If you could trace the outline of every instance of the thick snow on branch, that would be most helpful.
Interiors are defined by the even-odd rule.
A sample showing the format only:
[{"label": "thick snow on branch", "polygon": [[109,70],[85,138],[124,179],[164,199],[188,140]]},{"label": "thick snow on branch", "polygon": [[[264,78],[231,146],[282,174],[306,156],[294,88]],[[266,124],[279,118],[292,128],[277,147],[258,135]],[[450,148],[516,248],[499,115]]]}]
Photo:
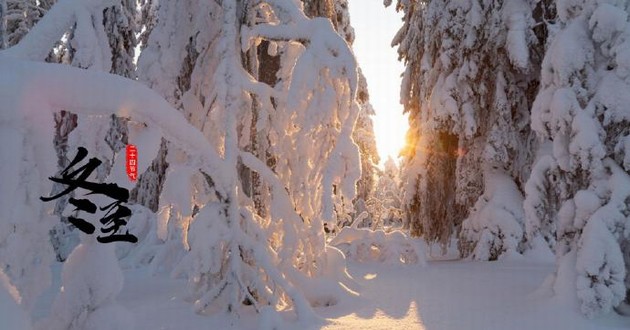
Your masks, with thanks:
[{"label": "thick snow on branch", "polygon": [[[250,153],[241,151],[240,156],[243,164],[260,175],[271,187],[272,195],[273,193],[271,209],[272,214],[275,218],[282,219],[285,234],[283,238],[285,246],[297,246],[295,241],[306,233],[299,233],[297,229],[303,227],[303,220],[295,212],[292,206],[292,202],[289,195],[284,186],[273,172],[261,161]],[[285,253],[296,253],[297,251],[284,250]],[[279,255],[283,259],[288,259],[288,255]]]},{"label": "thick snow on branch", "polygon": [[554,248],[556,227],[553,217],[554,212],[553,207],[553,203],[558,201],[552,199],[554,195],[558,194],[556,190],[558,185],[558,167],[555,161],[551,155],[544,155],[537,161],[525,186],[525,193],[526,197],[523,204],[526,221],[525,222],[525,227],[527,239],[531,242],[535,240],[537,236],[541,236],[546,241],[550,248]]},{"label": "thick snow on branch", "polygon": [[[281,24],[261,24],[243,28],[241,42],[244,51],[257,44],[259,39],[287,42],[286,62],[295,61],[283,76],[287,93],[277,100],[278,108],[272,123],[272,143],[277,151],[294,150],[289,158],[278,160],[278,173],[287,184],[299,212],[310,224],[316,237],[323,227],[323,221],[334,222],[334,205],[342,199],[349,201],[354,198],[356,181],[360,178],[358,150],[351,137],[358,114],[359,108],[355,103],[357,80],[356,60],[345,40],[336,33],[329,20],[321,18],[309,19],[301,15],[289,15],[287,21],[280,19]],[[270,5],[276,14],[282,11],[281,2],[286,6],[295,6],[289,2],[271,1]],[[311,145],[313,140],[323,142],[315,146]],[[285,137],[278,141],[279,136]]]},{"label": "thick snow on branch", "polygon": [[3,105],[3,119],[18,119],[19,115],[45,117],[50,115],[52,127],[52,114],[62,109],[80,114],[106,116],[114,113],[123,117],[130,117],[135,121],[142,122],[160,129],[165,138],[192,155],[200,155],[197,165],[209,172],[219,172],[223,167],[216,151],[199,131],[189,124],[183,116],[169,105],[163,98],[148,88],[131,80],[115,75],[78,69],[63,65],[29,62],[0,57],[0,71],[6,73],[5,77],[13,77],[8,81],[2,80],[2,96],[7,100],[16,100]]},{"label": "thick snow on branch", "polygon": [[531,10],[526,2],[521,0],[514,0],[510,1],[507,1],[503,9],[503,19],[507,24],[508,30],[506,38],[506,47],[508,51],[511,63],[516,66],[523,69],[527,69],[530,63],[529,58],[528,31],[531,25]]},{"label": "thick snow on branch", "polygon": [[[243,34],[243,39],[248,41],[243,43],[244,50],[247,50],[250,46],[254,44],[256,38],[261,38],[276,41],[298,41],[305,45],[307,52],[301,56],[312,56],[316,66],[310,68],[327,68],[335,73],[335,76],[347,76],[352,96],[356,94],[358,79],[356,72],[356,61],[350,49],[343,39],[336,33],[331,23],[328,19],[320,18],[315,18],[301,22],[295,26],[288,27],[283,25],[259,24]],[[302,86],[291,84],[293,89]]]},{"label": "thick snow on branch", "polygon": [[61,38],[66,31],[77,21],[85,22],[87,20],[91,21],[90,14],[101,12],[106,8],[117,4],[118,0],[63,0],[56,3],[46,14],[19,43],[15,46],[2,52],[7,55],[26,60],[43,61],[48,56],[50,51]]}]

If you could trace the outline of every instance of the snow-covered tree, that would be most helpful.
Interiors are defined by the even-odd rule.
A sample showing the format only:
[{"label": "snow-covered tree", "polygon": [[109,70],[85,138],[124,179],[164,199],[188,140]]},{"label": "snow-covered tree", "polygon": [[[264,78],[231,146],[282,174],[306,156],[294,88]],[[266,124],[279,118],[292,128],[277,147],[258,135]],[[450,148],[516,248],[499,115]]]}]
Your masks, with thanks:
[{"label": "snow-covered tree", "polygon": [[[404,24],[392,43],[399,46],[399,54],[406,64],[401,93],[404,106],[410,117],[409,146],[405,151],[403,181],[405,185],[405,206],[412,233],[440,243],[445,246],[461,227],[460,250],[466,257],[478,248],[480,238],[484,237],[484,249],[488,250],[490,246],[502,246],[498,252],[517,248],[511,241],[521,242],[524,223],[523,217],[481,219],[475,204],[500,211],[511,207],[498,202],[486,204],[489,194],[497,189],[485,184],[505,180],[488,178],[496,173],[503,178],[510,178],[518,193],[527,176],[532,159],[532,134],[529,127],[529,110],[537,85],[537,66],[541,44],[535,33],[533,12],[537,10],[537,1],[505,1],[478,0],[470,1],[435,0],[431,1],[399,1],[396,9],[404,11]],[[505,234],[508,230],[515,236],[508,239]],[[491,259],[499,256],[489,253],[483,253]],[[513,232],[509,229],[515,226],[522,229]]]},{"label": "snow-covered tree", "polygon": [[110,7],[105,10],[103,14],[103,22],[109,45],[112,51],[111,66],[110,72],[116,74],[134,79],[136,77],[135,58],[136,47],[139,43],[135,36],[142,30],[138,25],[137,10],[137,5],[135,0],[121,0],[120,5]]},{"label": "snow-covered tree", "polygon": [[[26,308],[30,308],[39,294],[50,284],[50,276],[49,263],[52,257],[48,235],[54,220],[41,204],[38,197],[48,195],[44,183],[48,182],[47,177],[56,172],[50,165],[52,159],[56,159],[51,142],[54,136],[53,131],[52,114],[47,125],[45,119],[33,118],[33,122],[42,125],[33,127],[15,122],[6,131],[7,147],[4,151],[3,159],[15,159],[15,163],[8,163],[6,169],[8,173],[13,173],[3,186],[7,193],[2,195],[12,195],[19,196],[18,200],[9,199],[6,207],[13,210],[1,224],[8,227],[1,231],[4,235],[1,262],[22,296],[22,303]],[[51,8],[47,15],[16,45],[4,51],[2,57],[16,57],[28,60],[44,61],[61,35],[76,17],[87,15],[96,8],[101,10],[105,7],[98,3],[88,3],[79,5],[73,1],[66,1]],[[13,113],[25,107],[15,96],[7,97],[3,108],[10,123],[14,120],[20,121],[21,115]],[[15,128],[25,126],[32,135],[42,136],[47,135],[47,139],[30,142],[21,135],[22,131]],[[27,111],[22,116],[36,116],[32,113]],[[15,169],[21,169],[22,173],[14,173]]]},{"label": "snow-covered tree", "polygon": [[[119,15],[111,14],[115,7],[104,9],[116,3],[102,1],[78,4],[73,1],[64,1],[53,8],[40,24],[33,28],[34,32],[25,36],[23,41],[6,52],[11,56],[42,61],[49,58],[50,51],[68,27],[73,26],[74,47],[77,47],[70,62],[77,66],[106,71],[116,71],[129,77],[133,76],[133,40],[124,40],[128,37],[132,38],[134,32],[128,29],[125,37],[119,38],[110,46],[107,42],[108,37],[117,38],[117,28],[122,26]],[[109,258],[90,258],[64,267],[64,272],[72,274],[64,277],[64,288],[57,299],[56,310],[43,328],[74,329],[95,328],[110,329],[121,329],[130,327],[122,319],[112,323],[107,321],[108,315],[116,311],[110,308],[112,297],[116,296],[122,286],[122,279],[113,247],[96,246],[85,241],[73,255],[104,256]],[[76,116],[62,108],[55,115],[55,134],[50,134],[50,140],[54,141],[59,167],[66,167],[69,162],[66,157],[69,146],[89,145],[90,150],[106,161],[97,171],[96,176],[99,182],[109,176],[116,152],[125,147],[121,138],[126,137],[126,120],[113,116],[111,121]],[[39,225],[41,232],[48,232],[55,220],[43,213],[39,216],[26,216],[33,219],[25,222],[23,218],[16,228],[16,238],[29,242],[20,249],[27,251],[23,253],[10,249],[10,256],[2,259],[21,279],[17,283],[28,309],[37,294],[49,285],[46,252],[50,251],[49,238],[35,237],[19,228],[36,219],[46,220],[46,225]],[[52,232],[52,240],[57,250],[58,258],[62,260],[77,243],[67,239],[73,235],[57,227]],[[11,264],[12,257],[24,259],[21,264],[28,266],[33,259],[45,269],[27,268],[18,264]],[[33,213],[42,212],[44,208],[35,206],[34,201],[25,200],[19,205],[29,205]],[[61,214],[67,203],[66,198],[56,205],[56,214]],[[107,265],[97,273],[106,279],[93,275],[97,268],[89,261]],[[116,281],[116,272],[118,272],[118,291],[107,285],[108,280]],[[41,162],[48,162],[43,151],[38,159]],[[110,27],[109,36],[104,33],[103,24]],[[25,140],[23,150],[32,149]],[[135,10],[135,4],[130,2],[128,7]],[[108,18],[103,18],[101,14],[109,12]],[[90,273],[89,279],[83,278],[86,272]],[[26,179],[22,178],[20,183],[27,184]],[[103,250],[112,252],[102,255]],[[58,186],[53,191],[64,189]],[[30,275],[23,274],[30,269]],[[68,226],[62,223],[62,229]],[[49,194],[40,192],[41,196]],[[127,21],[125,27],[130,27]],[[52,170],[49,175],[56,173]]]},{"label": "snow-covered tree", "polygon": [[[378,155],[371,116],[375,114],[370,102],[367,81],[359,68],[358,79],[357,102],[360,108],[356,123],[352,133],[352,138],[359,148],[361,176],[357,183],[357,193],[355,199],[351,201],[339,197],[335,206],[336,227],[341,227],[348,224],[352,221],[351,214],[360,214],[366,210],[365,203],[371,196],[375,185],[376,165],[380,161]],[[349,45],[353,44],[355,37],[354,30],[351,25],[348,0],[303,0],[305,14],[310,17],[324,17],[330,19],[337,32],[342,36]],[[337,231],[335,227],[326,230]]]},{"label": "snow-covered tree", "polygon": [[353,221],[352,227],[365,228],[371,228],[372,230],[383,229],[388,230],[395,227],[399,228],[404,227],[402,209],[402,195],[400,189],[400,170],[393,159],[390,156],[385,163],[383,169],[378,172],[375,186],[373,191],[365,202],[363,210],[357,210],[357,215]]},{"label": "snow-covered tree", "polygon": [[[65,31],[64,35],[47,57],[46,61],[63,63],[91,70],[97,70],[109,72],[131,78],[135,78],[135,50],[138,43],[135,36],[139,31],[136,21],[136,1],[121,0],[111,2],[108,8],[83,15]],[[90,151],[97,153],[100,159],[104,160],[98,180],[103,180],[110,170],[115,157],[127,144],[127,123],[125,118],[112,116],[110,122],[100,122],[98,130],[106,130],[107,134],[91,134],[95,123],[87,123],[75,114],[63,110],[56,114],[55,149],[58,155],[59,171],[65,168],[69,162],[67,154],[69,143],[72,151],[76,145],[85,144],[84,138],[90,139],[94,136],[98,136],[99,141],[89,142],[98,148]],[[62,222],[57,224],[51,234],[58,260],[64,260],[78,241],[78,234],[73,231],[74,227],[68,223],[66,217],[61,216]],[[55,214],[60,215],[67,204],[67,199],[72,196],[65,196],[57,201]],[[55,189],[61,189],[58,185]]]},{"label": "snow-covered tree", "polygon": [[[555,287],[558,294],[573,295],[576,290],[583,314],[590,316],[608,312],[628,297],[627,275],[629,270],[628,256],[621,251],[630,237],[628,214],[630,194],[630,183],[628,153],[629,119],[627,105],[630,101],[627,96],[630,85],[630,25],[628,19],[630,7],[626,1],[574,1],[558,0],[556,4],[557,12],[557,32],[552,37],[542,65],[541,88],[532,109],[532,127],[541,138],[547,141],[548,148],[538,160],[527,187],[528,232],[533,238],[542,237],[550,241],[550,233],[555,229],[556,252],[559,266],[555,278]],[[555,220],[555,227],[549,223]],[[565,283],[575,281],[571,286]]]},{"label": "snow-covered tree", "polygon": [[473,259],[482,260],[495,260],[505,254],[514,253],[522,251],[522,247],[524,219],[524,214],[522,205],[523,199],[522,195],[512,178],[503,171],[494,169],[484,171],[484,193],[477,201],[470,211],[469,215],[463,224],[462,232],[459,243],[460,252],[466,256],[470,255]]},{"label": "snow-covered tree", "polygon": [[[346,44],[335,32],[327,20],[307,19],[298,7],[286,1],[244,2],[230,3],[162,3],[146,47],[139,61],[139,77],[180,110],[193,126],[197,127],[226,159],[225,170],[236,171],[244,167],[253,172],[269,187],[268,214],[249,208],[257,202],[247,191],[247,183],[243,175],[226,174],[227,186],[220,186],[216,173],[200,172],[187,166],[187,156],[168,146],[168,170],[161,195],[158,233],[166,242],[157,259],[180,260],[173,253],[186,256],[174,271],[189,277],[191,294],[199,311],[205,311],[215,299],[227,300],[230,310],[237,310],[244,301],[260,310],[293,297],[293,293],[266,287],[270,283],[259,279],[270,277],[275,286],[284,287],[260,253],[268,239],[286,267],[296,267],[309,277],[327,272],[325,262],[331,253],[323,244],[323,219],[327,213],[332,221],[333,196],[341,196],[352,201],[357,173],[356,148],[350,138],[357,108],[353,101],[356,87],[356,71],[354,59]],[[251,57],[249,51],[264,43],[268,56],[281,58],[283,65],[272,71],[259,59],[261,47]],[[295,34],[279,31],[288,23],[301,27]],[[253,141],[266,144],[257,156],[251,147]],[[324,293],[311,290],[307,296],[316,302]],[[207,230],[231,234],[213,240]],[[270,172],[265,165],[271,159],[280,159]],[[297,208],[299,218],[287,217],[286,212]],[[273,239],[260,232],[257,226],[276,235]],[[291,279],[302,283],[306,280],[296,272]],[[311,142],[318,134],[323,143],[313,146]],[[268,71],[274,72],[280,83],[276,84]],[[292,186],[306,179],[313,184]],[[322,108],[324,98],[334,103]],[[252,151],[244,157],[239,150]],[[312,187],[320,187],[319,191],[311,193]],[[332,193],[334,184],[337,188],[338,195]],[[315,160],[329,159],[328,163]]]},{"label": "snow-covered tree", "polygon": [[[13,195],[21,197],[14,201],[5,199],[8,203],[2,206],[11,211],[0,222],[0,246],[0,265],[20,293],[21,297],[21,305],[28,309],[32,308],[37,298],[50,284],[50,272],[48,264],[53,256],[48,233],[56,220],[38,207],[39,196],[46,195],[41,189],[41,185],[55,171],[44,173],[46,166],[35,165],[49,156],[52,149],[52,144],[30,145],[15,135],[19,133],[18,126],[3,128],[5,144],[2,149],[2,159],[11,160],[4,162],[3,170],[11,172],[14,165],[22,170],[3,183],[3,196]],[[1,1],[0,6],[0,38],[2,42],[1,48],[14,46],[25,38],[25,57],[44,61],[53,47],[52,43],[39,49],[27,34],[50,8],[54,1]],[[52,140],[53,132],[47,127],[39,129],[39,132],[49,132]],[[24,161],[26,165],[19,165],[19,161]],[[15,106],[8,103],[6,107]]]},{"label": "snow-covered tree", "polygon": [[[212,125],[209,110],[216,100],[212,93],[213,89],[212,74],[217,68],[217,55],[214,50],[221,28],[220,16],[221,8],[218,3],[203,1],[190,1],[183,3],[176,1],[161,1],[159,5],[154,1],[144,1],[141,23],[146,29],[140,37],[142,42],[142,51],[138,60],[138,68],[137,72],[139,80],[160,94],[175,108],[181,111],[192,125],[209,136],[217,130]],[[185,245],[185,232],[189,225],[194,209],[199,210],[201,203],[190,199],[185,201],[180,197],[191,195],[175,196],[174,200],[168,192],[162,193],[169,183],[167,179],[169,172],[180,172],[185,169],[180,167],[172,168],[169,159],[177,160],[182,157],[176,149],[171,149],[167,140],[162,140],[157,155],[146,172],[140,174],[137,185],[131,192],[131,198],[139,202],[158,214],[159,222],[154,230],[158,235],[156,242],[149,239],[142,244],[147,244],[150,240],[155,247],[143,247],[158,253],[151,259],[154,269],[172,270],[175,264],[180,260],[187,249]],[[204,191],[204,180],[200,172],[193,181],[187,181],[193,190]],[[218,148],[221,141],[211,139]],[[177,187],[181,183],[172,181]]]},{"label": "snow-covered tree", "polygon": [[[11,75],[21,71],[20,79],[11,82],[11,88],[2,89],[2,98],[6,100],[2,121],[16,127],[31,127],[40,118],[51,130],[38,132],[27,145],[40,146],[52,133],[52,119],[37,114],[45,110],[49,116],[60,107],[97,120],[109,111],[128,115],[147,136],[137,146],[150,156],[158,150],[159,141],[153,137],[150,127],[156,126],[179,154],[176,165],[192,167],[208,174],[207,184],[213,199],[201,207],[191,225],[189,277],[191,287],[198,298],[196,305],[199,310],[206,310],[208,304],[217,299],[228,302],[227,308],[235,312],[245,303],[252,304],[262,314],[279,305],[292,305],[301,320],[313,315],[309,304],[329,304],[335,301],[334,294],[341,289],[339,273],[329,272],[340,265],[338,251],[324,247],[322,219],[309,219],[308,224],[297,214],[285,187],[265,164],[249,153],[239,149],[236,117],[249,107],[243,107],[243,91],[268,98],[273,94],[271,89],[249,78],[239,59],[242,46],[250,47],[258,37],[274,41],[301,40],[306,43],[297,59],[295,70],[314,70],[319,74],[307,75],[317,83],[304,85],[307,80],[293,79],[289,87],[295,94],[306,93],[318,94],[330,84],[335,86],[336,106],[328,109],[341,124],[341,136],[332,150],[332,166],[348,167],[341,157],[353,151],[350,136],[357,108],[353,101],[356,90],[356,68],[353,56],[347,45],[335,32],[328,21],[306,18],[296,5],[289,1],[269,1],[282,22],[296,24],[297,30],[277,29],[279,25],[262,23],[249,27],[243,39],[236,31],[240,29],[235,2],[222,2],[220,38],[216,48],[219,63],[212,80],[220,87],[214,90],[218,101],[214,109],[224,121],[220,148],[211,145],[203,134],[152,92],[125,79],[67,67],[14,60],[9,57],[25,58],[36,47],[35,40],[50,45],[56,41],[49,33],[29,34],[31,41],[16,46],[3,53],[0,69]],[[237,165],[239,161],[262,176],[272,188],[272,199],[269,220],[258,217],[238,184]],[[60,3],[46,23],[44,31],[62,31],[58,27],[72,22],[74,16],[68,3]],[[15,91],[34,82],[47,86],[41,97],[26,104]],[[337,183],[336,173],[345,173],[337,168],[330,168],[321,177]],[[41,171],[54,167],[54,154],[42,152],[46,157]],[[321,205],[332,205],[332,195],[319,194]],[[21,167],[21,163],[6,172],[9,178]],[[116,177],[117,165],[109,176]],[[65,97],[71,90],[77,97]],[[288,102],[279,96],[279,104]],[[354,191],[355,181],[348,185]],[[334,276],[330,281],[325,280],[327,275]],[[73,295],[80,300],[83,295]],[[24,116],[30,116],[27,124]],[[317,230],[309,230],[319,224]],[[17,162],[25,161],[19,156]],[[121,156],[114,161],[119,164]]]},{"label": "snow-covered tree", "polygon": [[400,172],[398,167],[394,160],[390,156],[384,164],[384,168],[378,179],[374,194],[374,199],[378,200],[381,204],[382,210],[380,219],[375,219],[376,223],[372,226],[382,227],[400,227],[402,224],[402,196],[400,192],[400,180],[399,176]]}]

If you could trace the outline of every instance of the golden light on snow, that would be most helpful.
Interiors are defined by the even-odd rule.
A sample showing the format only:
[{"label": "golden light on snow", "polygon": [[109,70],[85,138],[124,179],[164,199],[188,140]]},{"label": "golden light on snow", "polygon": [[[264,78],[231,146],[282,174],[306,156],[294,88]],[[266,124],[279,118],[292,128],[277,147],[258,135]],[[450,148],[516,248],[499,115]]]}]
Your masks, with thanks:
[{"label": "golden light on snow", "polygon": [[400,14],[395,12],[394,8],[384,8],[382,1],[353,0],[349,3],[351,22],[355,31],[355,40],[353,48],[359,64],[367,80],[371,103],[377,115],[372,117],[378,150],[381,158],[381,166],[390,156],[396,160],[400,151],[405,145],[405,137],[408,126],[407,120],[403,113],[403,108],[399,101],[401,80],[400,76],[404,70],[403,64],[397,60],[398,56],[396,49],[391,47],[391,41],[402,24]]},{"label": "golden light on snow", "polygon": [[377,274],[375,273],[368,273],[370,274],[366,274],[363,278],[366,280],[371,280],[377,277]]}]

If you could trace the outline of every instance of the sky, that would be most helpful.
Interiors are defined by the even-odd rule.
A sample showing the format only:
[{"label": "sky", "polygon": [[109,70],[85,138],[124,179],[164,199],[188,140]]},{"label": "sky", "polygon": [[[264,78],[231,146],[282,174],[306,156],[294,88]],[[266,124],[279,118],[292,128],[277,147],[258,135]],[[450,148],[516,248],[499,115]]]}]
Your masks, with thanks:
[{"label": "sky", "polygon": [[382,0],[349,0],[350,15],[351,23],[355,30],[355,40],[353,48],[359,64],[367,80],[370,99],[376,113],[373,119],[378,151],[381,157],[381,166],[387,159],[389,155],[396,160],[399,150],[404,146],[404,139],[408,126],[406,115],[402,114],[403,108],[399,101],[401,78],[400,76],[404,70],[403,64],[397,60],[398,56],[396,49],[391,47],[391,41],[402,25],[401,14],[396,12],[393,6],[385,8]]}]

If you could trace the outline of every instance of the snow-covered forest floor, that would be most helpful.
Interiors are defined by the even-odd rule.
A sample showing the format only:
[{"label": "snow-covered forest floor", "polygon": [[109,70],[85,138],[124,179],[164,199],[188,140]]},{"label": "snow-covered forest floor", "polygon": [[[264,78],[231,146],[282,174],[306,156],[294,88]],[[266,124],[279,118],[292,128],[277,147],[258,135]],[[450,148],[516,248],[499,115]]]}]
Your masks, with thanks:
[{"label": "snow-covered forest floor", "polygon": [[[477,262],[460,260],[447,256],[430,259],[426,265],[396,265],[357,263],[350,262],[348,271],[360,285],[361,289],[358,296],[350,297],[333,306],[316,308],[317,313],[324,318],[319,324],[304,325],[286,322],[287,329],[466,329],[471,330],[516,329],[571,329],[575,330],[606,329],[630,329],[630,319],[619,316],[613,313],[590,320],[581,315],[573,303],[558,297],[550,297],[552,291],[544,286],[545,280],[555,271],[553,262],[541,261],[526,257],[515,260],[504,260],[496,262]],[[222,314],[196,315],[184,299],[186,281],[174,279],[165,274],[149,275],[147,269],[125,270],[125,286],[118,299],[121,305],[135,316],[136,330],[203,329],[258,329],[259,320],[254,313],[244,314],[238,319]],[[42,298],[35,312],[35,318],[46,314],[46,306],[50,306],[54,292],[49,290]],[[55,282],[59,280],[60,263],[54,266]]]}]

